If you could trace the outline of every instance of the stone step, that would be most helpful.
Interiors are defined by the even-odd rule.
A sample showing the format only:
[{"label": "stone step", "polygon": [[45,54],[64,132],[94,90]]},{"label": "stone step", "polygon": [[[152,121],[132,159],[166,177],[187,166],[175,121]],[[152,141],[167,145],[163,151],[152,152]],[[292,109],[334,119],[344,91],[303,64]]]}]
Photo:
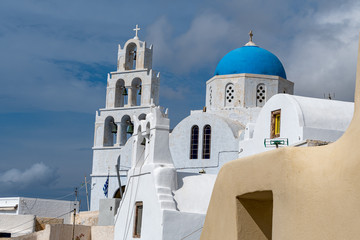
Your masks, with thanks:
[{"label": "stone step", "polygon": [[158,194],[167,194],[172,195],[172,192],[170,188],[166,187],[157,187],[156,189]]},{"label": "stone step", "polygon": [[158,197],[160,201],[173,201],[173,196],[168,194],[158,194]]},{"label": "stone step", "polygon": [[175,202],[173,201],[160,201],[160,203],[161,209],[174,210],[176,210]]}]

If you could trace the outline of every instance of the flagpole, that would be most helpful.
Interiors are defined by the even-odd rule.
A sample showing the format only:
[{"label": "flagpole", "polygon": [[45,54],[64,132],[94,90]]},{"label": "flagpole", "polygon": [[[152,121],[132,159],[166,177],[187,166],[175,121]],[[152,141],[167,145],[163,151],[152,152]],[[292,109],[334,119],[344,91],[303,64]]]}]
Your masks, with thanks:
[{"label": "flagpole", "polygon": [[109,179],[110,171],[110,166],[108,166],[108,178],[107,176],[108,185],[106,198],[108,198],[109,182],[110,183]]}]

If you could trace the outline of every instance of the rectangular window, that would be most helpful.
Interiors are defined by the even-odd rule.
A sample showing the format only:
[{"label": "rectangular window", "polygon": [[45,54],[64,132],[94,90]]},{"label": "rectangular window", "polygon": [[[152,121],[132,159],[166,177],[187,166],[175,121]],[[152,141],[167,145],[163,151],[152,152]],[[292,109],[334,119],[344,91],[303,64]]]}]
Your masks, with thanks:
[{"label": "rectangular window", "polygon": [[141,236],[141,228],[142,220],[143,206],[143,202],[136,202],[135,205],[135,211],[134,228],[133,237],[136,238],[140,238]]},{"label": "rectangular window", "polygon": [[271,131],[270,138],[276,138],[280,137],[280,132],[281,114],[281,109],[270,112],[272,113],[271,114]]}]

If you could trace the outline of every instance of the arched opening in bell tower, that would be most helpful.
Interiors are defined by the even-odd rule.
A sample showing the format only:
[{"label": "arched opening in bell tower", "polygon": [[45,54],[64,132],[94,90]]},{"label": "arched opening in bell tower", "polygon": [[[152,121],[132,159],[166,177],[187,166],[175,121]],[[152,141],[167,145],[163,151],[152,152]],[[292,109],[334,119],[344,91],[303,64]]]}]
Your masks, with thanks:
[{"label": "arched opening in bell tower", "polygon": [[146,115],[147,114],[143,113],[139,115],[138,118],[140,120],[145,120],[146,119]]},{"label": "arched opening in bell tower", "polygon": [[122,117],[121,122],[120,139],[120,144],[121,146],[125,145],[128,140],[133,134],[134,130],[134,126],[129,115],[126,115]]},{"label": "arched opening in bell tower", "polygon": [[131,85],[131,89],[130,104],[132,106],[139,106],[141,105],[142,85],[142,80],[139,78],[134,78],[132,81]]},{"label": "arched opening in bell tower", "polygon": [[126,53],[125,66],[125,70],[132,70],[136,69],[137,50],[137,45],[134,43],[129,43],[126,48]]},{"label": "arched opening in bell tower", "polygon": [[125,83],[123,79],[118,79],[116,83],[115,90],[115,107],[124,107],[125,104],[127,104],[127,90],[125,86]]},{"label": "arched opening in bell tower", "polygon": [[116,143],[117,129],[117,125],[115,122],[113,117],[109,116],[105,119],[104,128],[104,133],[103,146],[114,146],[115,141]]}]

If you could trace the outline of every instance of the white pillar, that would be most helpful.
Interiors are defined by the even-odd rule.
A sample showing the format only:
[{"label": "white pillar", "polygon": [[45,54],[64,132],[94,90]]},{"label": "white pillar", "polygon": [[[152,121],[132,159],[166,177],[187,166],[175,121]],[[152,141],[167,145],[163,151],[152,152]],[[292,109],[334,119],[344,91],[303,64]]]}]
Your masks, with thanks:
[{"label": "white pillar", "polygon": [[129,87],[128,90],[128,104],[129,106],[133,106],[137,104],[135,104],[136,100],[135,98],[135,102],[134,100],[134,94],[136,98],[136,89],[137,88]]},{"label": "white pillar", "polygon": [[114,145],[116,146],[120,146],[120,142],[121,128],[121,123],[114,123],[117,125],[117,129],[116,142]]},{"label": "white pillar", "polygon": [[127,140],[127,124],[125,123],[120,123],[119,126],[118,130],[119,136],[119,140],[120,146],[126,145],[125,144]]}]

